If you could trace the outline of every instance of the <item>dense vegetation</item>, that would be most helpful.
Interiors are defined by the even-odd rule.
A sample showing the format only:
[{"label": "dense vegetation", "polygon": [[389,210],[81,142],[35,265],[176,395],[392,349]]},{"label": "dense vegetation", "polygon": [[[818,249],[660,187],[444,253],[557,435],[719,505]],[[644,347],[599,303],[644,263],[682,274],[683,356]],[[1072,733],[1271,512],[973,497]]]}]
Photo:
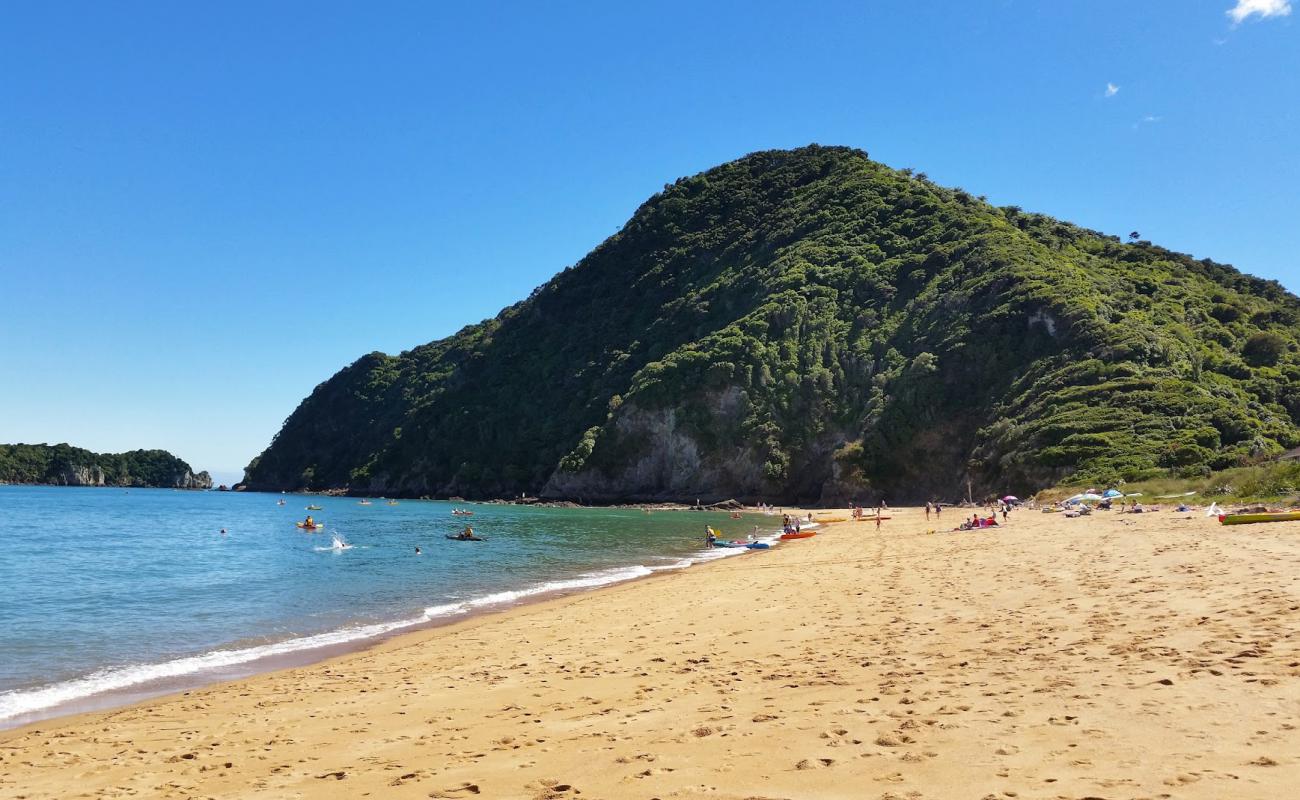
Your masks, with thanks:
[{"label": "dense vegetation", "polygon": [[760,152],[670,185],[646,202],[619,233],[497,317],[396,357],[372,352],[315,389],[246,472],[255,489],[344,488],[361,493],[503,496],[526,492],[594,500],[742,497],[788,500],[957,497],[970,479],[976,490],[1032,492],[1068,477],[1105,482],[1174,473],[1189,475],[1254,462],[1300,442],[1300,302],[1278,285],[1139,241],[1130,243],[1013,207],[995,208],[977,197],[871,161],[861,150],[812,146],[793,151]]},{"label": "dense vegetation", "polygon": [[186,462],[163,450],[139,450],[117,454],[100,454],[65,444],[0,444],[0,483],[25,483],[67,485],[98,485],[132,487],[211,488],[211,479],[206,472],[194,473]]},{"label": "dense vegetation", "polygon": [[[1300,507],[1300,460],[1282,460],[1212,472],[1208,475],[1187,477],[1169,476],[1154,477],[1122,485],[1122,491],[1139,495],[1145,503],[1165,503],[1166,507],[1181,502],[1204,505],[1214,502],[1223,507],[1246,503],[1258,503],[1278,507]],[[1076,483],[1069,486],[1054,487],[1039,493],[1037,499],[1044,502],[1064,499],[1095,486]]]}]

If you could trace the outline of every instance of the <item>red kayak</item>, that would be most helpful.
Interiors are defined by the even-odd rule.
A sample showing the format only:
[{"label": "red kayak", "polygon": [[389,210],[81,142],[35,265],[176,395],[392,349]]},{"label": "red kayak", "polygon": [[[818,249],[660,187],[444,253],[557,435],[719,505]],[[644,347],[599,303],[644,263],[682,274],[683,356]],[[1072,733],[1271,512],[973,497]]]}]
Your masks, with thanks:
[{"label": "red kayak", "polygon": [[791,540],[809,538],[816,535],[816,531],[802,531],[798,532],[784,533],[779,537],[782,540]]}]

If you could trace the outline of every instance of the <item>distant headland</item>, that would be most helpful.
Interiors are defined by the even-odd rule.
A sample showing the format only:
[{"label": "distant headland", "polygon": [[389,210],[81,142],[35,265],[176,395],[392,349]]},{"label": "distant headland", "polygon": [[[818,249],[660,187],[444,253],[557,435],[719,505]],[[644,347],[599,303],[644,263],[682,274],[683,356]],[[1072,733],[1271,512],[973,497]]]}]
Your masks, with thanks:
[{"label": "distant headland", "polygon": [[194,473],[187,462],[164,450],[138,450],[115,454],[100,454],[65,444],[21,444],[0,444],[0,483],[76,486],[149,487],[188,489],[210,489],[213,481],[207,471]]}]

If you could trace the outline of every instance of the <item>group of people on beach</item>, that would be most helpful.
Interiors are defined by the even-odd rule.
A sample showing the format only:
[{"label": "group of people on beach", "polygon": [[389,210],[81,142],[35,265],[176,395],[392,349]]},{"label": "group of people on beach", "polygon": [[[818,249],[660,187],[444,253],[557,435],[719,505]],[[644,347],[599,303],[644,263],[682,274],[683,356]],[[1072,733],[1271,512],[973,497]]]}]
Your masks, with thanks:
[{"label": "group of people on beach", "polygon": [[964,531],[995,527],[1000,527],[995,514],[990,514],[988,517],[982,518],[977,514],[963,521],[954,531]]},{"label": "group of people on beach", "polygon": [[[853,520],[858,521],[868,518],[870,516],[866,513],[861,505],[855,502],[850,505],[852,505],[851,516]],[[882,499],[877,504],[874,509],[876,517],[881,517],[889,508],[888,504]]]}]

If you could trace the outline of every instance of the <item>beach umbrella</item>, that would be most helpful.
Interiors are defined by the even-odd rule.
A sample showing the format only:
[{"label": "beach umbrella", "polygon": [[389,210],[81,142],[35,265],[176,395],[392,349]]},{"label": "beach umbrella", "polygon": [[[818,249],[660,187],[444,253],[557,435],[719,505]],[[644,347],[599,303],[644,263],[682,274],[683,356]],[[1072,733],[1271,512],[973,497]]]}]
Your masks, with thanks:
[{"label": "beach umbrella", "polygon": [[1070,505],[1080,502],[1084,499],[1085,495],[1079,494],[1069,498],[1064,501],[1065,504]]},{"label": "beach umbrella", "polygon": [[1111,498],[1122,497],[1123,495],[1121,492],[1115,489],[1111,488],[1106,490],[1103,494],[1103,498]]},{"label": "beach umbrella", "polygon": [[1002,498],[1002,501],[1008,503],[1019,502],[1019,498],[1013,495],[1007,495]]},{"label": "beach umbrella", "polygon": [[1088,492],[1080,496],[1082,502],[1096,502],[1104,499],[1102,496],[1092,492]]}]

